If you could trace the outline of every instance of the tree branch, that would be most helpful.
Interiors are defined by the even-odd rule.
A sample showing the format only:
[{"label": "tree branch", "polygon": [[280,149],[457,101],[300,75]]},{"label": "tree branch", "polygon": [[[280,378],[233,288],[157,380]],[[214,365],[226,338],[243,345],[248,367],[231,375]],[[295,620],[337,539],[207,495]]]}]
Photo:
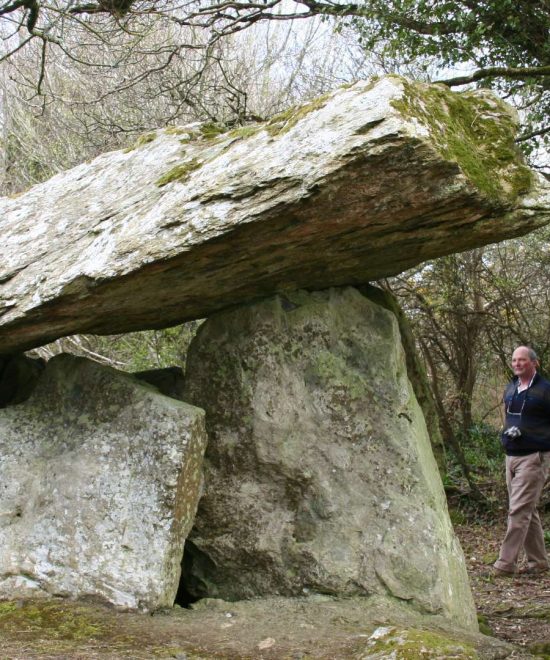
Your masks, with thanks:
[{"label": "tree branch", "polygon": [[5,6],[0,8],[0,16],[10,13],[22,7],[26,6],[27,0],[17,0],[11,4]]},{"label": "tree branch", "polygon": [[505,77],[515,79],[523,79],[527,77],[541,77],[550,76],[550,66],[538,66],[536,67],[523,67],[519,68],[511,67],[489,67],[480,69],[469,75],[435,81],[437,83],[445,84],[450,87],[472,83],[487,78]]},{"label": "tree branch", "polygon": [[527,134],[523,134],[518,137],[515,141],[519,143],[519,142],[523,142],[528,140],[534,137],[538,137],[539,136],[544,135],[550,131],[550,125],[547,125],[536,131]]}]

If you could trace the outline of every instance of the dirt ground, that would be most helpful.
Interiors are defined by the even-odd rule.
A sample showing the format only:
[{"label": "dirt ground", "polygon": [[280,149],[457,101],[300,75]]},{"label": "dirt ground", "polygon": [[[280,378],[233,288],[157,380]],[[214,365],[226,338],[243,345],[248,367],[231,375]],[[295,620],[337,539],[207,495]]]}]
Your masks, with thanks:
[{"label": "dirt ground", "polygon": [[95,660],[141,660],[157,658],[174,658],[178,660],[204,660],[218,658],[233,660],[304,660],[313,658],[324,660],[379,658],[527,658],[534,654],[550,659],[550,575],[509,578],[486,578],[482,572],[495,558],[504,528],[504,515],[497,524],[482,522],[454,525],[463,546],[483,632],[491,636],[455,634],[437,616],[431,619],[426,633],[426,620],[406,609],[390,611],[384,599],[335,599],[324,596],[296,599],[275,598],[235,603],[213,600],[200,601],[191,609],[176,608],[153,614],[120,613],[97,603],[72,603],[64,600],[0,603],[0,660]]},{"label": "dirt ground", "polygon": [[467,660],[478,656],[490,659],[517,657],[512,649],[495,639],[476,634],[450,632],[444,621],[433,616],[426,632],[426,619],[403,607],[401,611],[388,607],[383,598],[334,599],[329,597],[315,597],[307,599],[275,598],[234,603],[208,600],[193,610],[176,609],[153,615],[118,613],[99,605],[57,601],[0,603],[1,660],[59,660],[69,658],[80,660],[98,659],[107,660],[166,658],[181,660],[202,660],[220,658],[235,660],[304,660],[309,659],[338,660],[346,658],[452,658]]},{"label": "dirt ground", "polygon": [[534,653],[550,658],[550,573],[535,576],[519,575],[513,578],[506,577],[490,578],[483,576],[484,571],[497,557],[500,542],[505,532],[504,519],[501,524],[490,526],[483,524],[454,526],[464,551],[474,597],[481,622],[486,622],[495,637],[513,644],[522,650],[529,650]]}]

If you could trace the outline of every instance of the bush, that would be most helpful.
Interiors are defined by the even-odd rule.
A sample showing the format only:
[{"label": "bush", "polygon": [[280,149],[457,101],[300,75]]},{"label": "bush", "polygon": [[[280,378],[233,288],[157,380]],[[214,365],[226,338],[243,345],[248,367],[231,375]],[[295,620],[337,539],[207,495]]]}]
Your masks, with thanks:
[{"label": "bush", "polygon": [[460,438],[465,458],[472,471],[476,473],[483,473],[491,476],[502,473],[504,456],[504,452],[500,440],[500,432],[493,427],[482,423],[472,426],[467,436]]}]

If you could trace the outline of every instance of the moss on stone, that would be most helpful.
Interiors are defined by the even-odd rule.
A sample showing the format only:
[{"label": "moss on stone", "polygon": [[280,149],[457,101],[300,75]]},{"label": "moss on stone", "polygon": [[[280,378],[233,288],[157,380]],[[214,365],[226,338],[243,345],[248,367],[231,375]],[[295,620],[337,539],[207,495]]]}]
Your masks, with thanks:
[{"label": "moss on stone", "polygon": [[493,632],[489,625],[487,617],[484,615],[478,614],[478,619],[479,629],[482,634],[488,636],[493,636]]},{"label": "moss on stone", "polygon": [[265,128],[269,134],[273,137],[284,134],[290,130],[303,118],[312,112],[323,108],[331,97],[331,94],[325,94],[299,107],[292,107],[287,110],[276,115],[269,120]]},{"label": "moss on stone", "polygon": [[366,383],[355,370],[350,370],[344,360],[340,357],[329,351],[319,351],[316,356],[314,367],[318,381],[332,390],[336,389],[341,391],[341,395],[351,400],[360,400],[364,395]]},{"label": "moss on stone", "polygon": [[214,122],[209,122],[202,124],[199,128],[200,135],[204,138],[208,140],[214,139],[227,132],[227,127],[221,124]]},{"label": "moss on stone", "polygon": [[136,146],[141,146],[149,143],[153,141],[157,136],[155,132],[151,132],[153,133],[144,134],[139,137],[136,142]]},{"label": "moss on stone", "polygon": [[363,658],[373,657],[386,658],[390,657],[394,660],[420,660],[428,658],[453,658],[457,660],[475,660],[478,656],[474,648],[468,644],[451,639],[443,635],[429,631],[414,629],[399,631],[391,628],[387,633],[371,643],[364,653]]},{"label": "moss on stone", "polygon": [[188,134],[190,131],[183,127],[175,126],[171,126],[164,129],[164,133],[168,135],[177,135],[175,136]]},{"label": "moss on stone", "polygon": [[[178,642],[164,640],[162,634],[155,635],[155,626],[147,625],[137,627],[119,617],[109,609],[63,599],[47,600],[0,601],[0,637],[3,643],[3,652],[8,644],[11,651],[16,646],[28,652],[29,656],[36,657],[33,652],[38,652],[41,657],[71,658],[76,657],[87,657],[91,649],[108,649],[118,652],[123,658],[172,658],[185,655],[190,660],[207,660],[202,652],[174,645]],[[2,659],[9,656],[1,655]]]},{"label": "moss on stone", "polygon": [[183,182],[189,177],[190,173],[198,169],[202,166],[202,162],[194,158],[184,163],[182,163],[174,167],[159,178],[156,182],[157,187],[162,187],[172,182],[176,181]]},{"label": "moss on stone", "polygon": [[455,162],[475,187],[492,201],[506,205],[513,203],[519,195],[528,193],[533,183],[531,171],[523,162],[515,143],[516,123],[504,104],[493,98],[484,98],[478,93],[467,92],[459,94],[442,85],[426,85],[401,79],[404,89],[403,97],[392,102],[393,107],[405,116],[414,118],[427,128],[435,146],[445,159]]},{"label": "moss on stone", "polygon": [[129,147],[124,150],[124,153],[128,153],[138,148],[155,140],[157,136],[155,132],[151,132],[153,133],[149,133],[141,135],[132,146]]},{"label": "moss on stone", "polygon": [[7,616],[13,612],[18,610],[18,604],[14,602],[0,602],[0,622],[2,618]]},{"label": "moss on stone", "polygon": [[28,602],[24,603],[6,602],[0,603],[0,634],[19,633],[24,632],[27,638],[39,637],[45,633],[49,639],[76,641],[87,639],[99,635],[103,632],[102,626],[78,606],[48,601],[42,602]]},{"label": "moss on stone", "polygon": [[231,131],[227,135],[228,138],[237,139],[245,139],[252,136],[258,134],[264,127],[263,123],[258,125],[254,125],[242,126]]}]

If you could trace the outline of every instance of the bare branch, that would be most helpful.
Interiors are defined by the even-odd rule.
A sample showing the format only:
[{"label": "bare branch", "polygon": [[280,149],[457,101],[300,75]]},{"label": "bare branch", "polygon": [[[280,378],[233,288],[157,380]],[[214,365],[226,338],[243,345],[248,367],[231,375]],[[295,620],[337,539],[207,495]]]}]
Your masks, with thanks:
[{"label": "bare branch", "polygon": [[6,5],[0,8],[0,16],[5,15],[14,11],[19,8],[26,6],[28,0],[17,0],[9,5]]},{"label": "bare branch", "polygon": [[32,35],[21,41],[17,47],[10,51],[0,58],[0,63],[11,58],[15,54],[22,49],[33,39],[35,35]]},{"label": "bare branch", "polygon": [[46,64],[47,54],[47,48],[48,42],[44,37],[42,41],[42,46],[40,66],[40,70],[36,88],[37,90],[37,95],[42,95],[42,85],[44,80]]}]

